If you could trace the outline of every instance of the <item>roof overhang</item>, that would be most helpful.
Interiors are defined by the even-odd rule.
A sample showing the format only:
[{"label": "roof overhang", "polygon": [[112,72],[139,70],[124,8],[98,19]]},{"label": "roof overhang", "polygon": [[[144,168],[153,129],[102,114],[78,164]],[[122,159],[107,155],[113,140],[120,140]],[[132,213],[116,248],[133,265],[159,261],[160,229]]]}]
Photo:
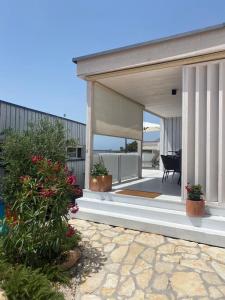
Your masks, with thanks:
[{"label": "roof overhang", "polygon": [[[139,44],[75,58],[73,60],[77,65],[77,74],[80,78],[97,82],[106,87],[142,105],[146,111],[165,118],[172,117],[177,117],[182,115],[182,66],[186,65],[215,60],[225,59],[225,24],[220,25],[211,27],[178,35]],[[174,88],[176,90],[176,94],[171,93]]]},{"label": "roof overhang", "polygon": [[[73,59],[73,62],[77,63],[77,75],[84,79],[89,79],[90,76],[100,74],[104,74],[121,70],[125,70],[135,68],[152,65],[160,63],[167,62],[211,54],[214,54],[220,52],[223,58],[225,57],[225,24],[221,24],[216,26],[210,27],[203,29],[189,32],[156,40],[111,50],[85,56],[78,57]],[[210,59],[207,55],[204,59]]]}]

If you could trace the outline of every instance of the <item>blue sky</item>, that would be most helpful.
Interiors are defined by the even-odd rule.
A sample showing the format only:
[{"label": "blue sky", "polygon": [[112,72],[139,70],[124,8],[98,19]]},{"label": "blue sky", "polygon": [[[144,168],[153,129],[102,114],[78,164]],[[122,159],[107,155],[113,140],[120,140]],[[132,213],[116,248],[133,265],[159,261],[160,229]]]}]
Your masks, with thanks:
[{"label": "blue sky", "polygon": [[[64,113],[68,117],[82,122],[86,121],[85,103],[86,91],[85,82],[77,78],[75,74],[75,66],[71,61],[73,57],[161,37],[225,22],[225,0],[219,0],[139,0],[40,0],[0,0],[0,99],[63,116]],[[116,148],[121,142],[107,138],[97,138],[95,144],[96,148]],[[158,121],[154,118],[145,116],[145,121]],[[156,136],[145,136],[146,139],[152,139]]]}]

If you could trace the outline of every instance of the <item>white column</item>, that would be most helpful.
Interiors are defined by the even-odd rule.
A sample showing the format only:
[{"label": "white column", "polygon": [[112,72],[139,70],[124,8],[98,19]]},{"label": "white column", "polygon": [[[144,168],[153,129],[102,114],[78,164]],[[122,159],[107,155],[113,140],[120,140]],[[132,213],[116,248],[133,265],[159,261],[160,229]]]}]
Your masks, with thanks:
[{"label": "white column", "polygon": [[165,120],[164,118],[160,118],[160,170],[163,171],[163,166],[161,158],[161,155],[165,155],[165,130],[164,126]]},{"label": "white column", "polygon": [[138,178],[142,178],[142,160],[143,144],[143,113],[145,112],[142,112],[142,121],[141,119],[142,125],[142,140],[137,141],[138,151],[138,159],[139,157],[138,164]]},{"label": "white column", "polygon": [[218,155],[219,153],[218,162],[218,201],[221,202],[225,202],[225,63],[224,61],[219,64],[219,135],[218,133],[219,141],[219,148]]},{"label": "white column", "polygon": [[93,131],[92,127],[93,113],[94,90],[94,82],[88,80],[87,85],[87,112],[86,131],[86,151],[85,170],[85,188],[87,189],[89,188],[90,174],[91,169],[92,165],[93,155]]},{"label": "white column", "polygon": [[218,105],[219,99],[218,101],[219,95],[219,67],[218,63],[212,63],[207,65],[207,115],[206,138],[206,201],[211,202],[218,201]]},{"label": "white column", "polygon": [[182,197],[184,201],[186,199],[186,195],[185,186],[187,182],[194,183],[195,163],[195,67],[191,67],[187,66],[188,67],[183,67],[183,76],[182,105],[182,188]]},{"label": "white column", "polygon": [[207,69],[205,65],[200,65],[196,67],[196,85],[195,122],[195,184],[201,184],[205,193],[206,181],[206,116],[207,94]]}]

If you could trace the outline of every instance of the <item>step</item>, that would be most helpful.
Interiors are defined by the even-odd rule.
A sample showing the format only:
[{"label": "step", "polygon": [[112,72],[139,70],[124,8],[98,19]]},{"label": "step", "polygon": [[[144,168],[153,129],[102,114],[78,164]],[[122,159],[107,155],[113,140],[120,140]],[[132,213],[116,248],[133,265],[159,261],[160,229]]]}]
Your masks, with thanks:
[{"label": "step", "polygon": [[225,247],[225,232],[222,230],[215,230],[207,228],[201,227],[197,227],[190,225],[178,224],[161,220],[158,220],[136,216],[132,216],[127,214],[113,212],[96,209],[92,209],[84,207],[80,207],[80,209],[76,217],[76,218],[107,224],[141,231],[155,233],[176,238],[193,241],[197,242],[221,247]]},{"label": "step", "polygon": [[130,216],[136,216],[141,218],[145,218],[155,220],[160,220],[172,223],[191,226],[198,227],[202,227],[210,229],[219,230],[225,230],[225,218],[218,216],[211,216],[207,215],[202,218],[192,218],[188,217],[184,211],[180,211],[174,210],[167,208],[149,207],[127,203],[113,202],[112,201],[84,198],[85,197],[78,199],[78,204],[80,208],[84,208],[115,213],[119,213]]},{"label": "step", "polygon": [[105,200],[123,203],[127,203],[145,206],[152,207],[164,208],[164,207],[169,205],[170,209],[185,211],[185,204],[183,201],[163,199],[150,198],[134,196],[124,195],[118,194],[114,192],[95,192],[88,190],[83,190],[83,197],[86,198]]},{"label": "step", "polygon": [[[85,189],[84,191],[83,189],[83,194],[84,198],[97,199],[101,200],[105,200],[122,203],[127,203],[137,205],[152,207],[164,208],[168,208],[172,210],[179,210],[185,212],[185,201],[179,200],[169,200],[168,197],[164,199],[160,198],[161,199],[155,198],[149,198],[133,196],[117,194],[114,192],[96,192]],[[220,216],[225,217],[225,202],[223,206],[220,202],[220,204],[216,203],[206,203],[206,210],[207,214],[216,216]]]}]

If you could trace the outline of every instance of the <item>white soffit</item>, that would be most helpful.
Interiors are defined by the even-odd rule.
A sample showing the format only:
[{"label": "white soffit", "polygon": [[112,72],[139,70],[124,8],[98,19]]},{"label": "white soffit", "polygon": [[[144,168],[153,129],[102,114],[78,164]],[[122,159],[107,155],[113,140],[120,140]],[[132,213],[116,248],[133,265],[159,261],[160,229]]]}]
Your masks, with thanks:
[{"label": "white soffit", "polygon": [[[182,100],[182,67],[177,67],[175,68],[170,68],[158,70],[144,72],[126,75],[115,77],[110,77],[97,80],[103,85],[110,88],[127,97],[143,105],[146,110],[163,117],[168,117],[181,116],[182,106],[181,100]],[[177,95],[172,95],[172,89],[177,89]]]}]

